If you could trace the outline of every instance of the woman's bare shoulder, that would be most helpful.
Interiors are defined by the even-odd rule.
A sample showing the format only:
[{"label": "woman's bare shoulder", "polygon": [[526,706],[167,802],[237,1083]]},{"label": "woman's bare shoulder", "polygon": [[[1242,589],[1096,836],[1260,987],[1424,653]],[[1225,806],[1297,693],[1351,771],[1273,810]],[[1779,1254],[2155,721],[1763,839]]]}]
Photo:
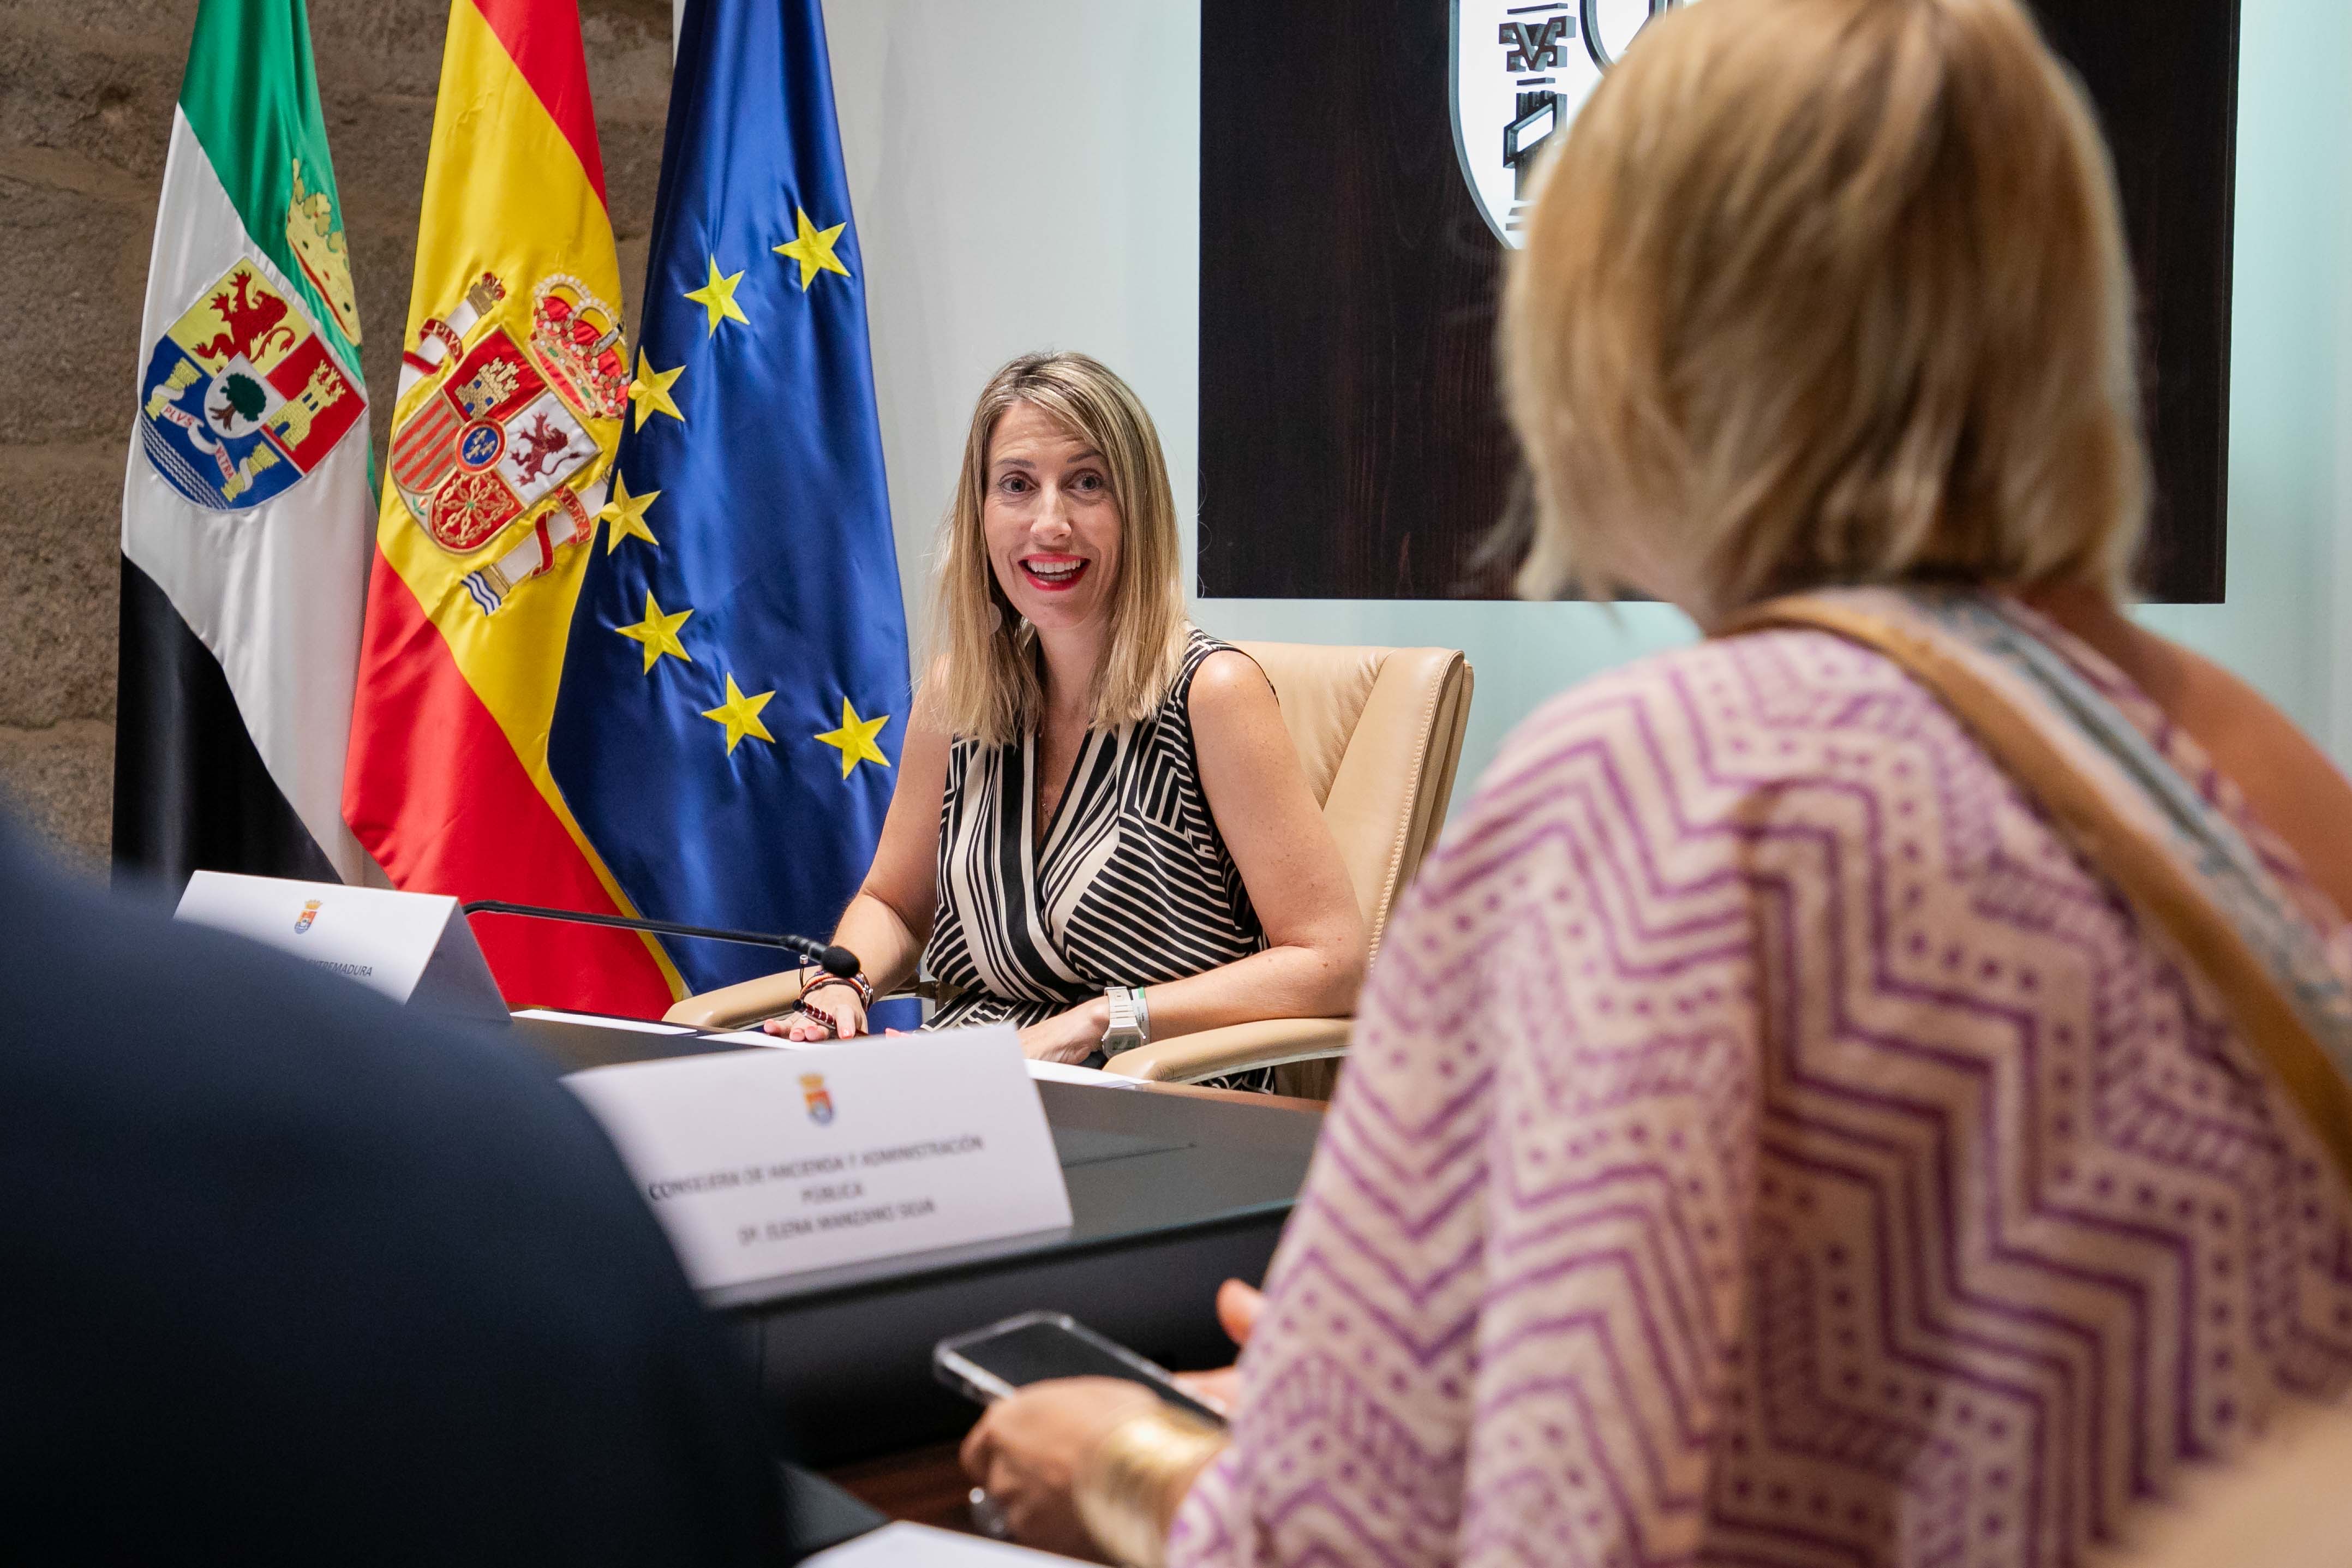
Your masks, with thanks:
[{"label": "woman's bare shoulder", "polygon": [[1188,704],[1197,716],[1204,700],[1213,708],[1229,709],[1236,704],[1247,704],[1259,698],[1272,700],[1274,694],[1269,679],[1255,659],[1238,648],[1223,646],[1206,654],[1195,668],[1188,693]]},{"label": "woman's bare shoulder", "polygon": [[2292,850],[2305,875],[2343,912],[2352,910],[2352,844],[2341,828],[2352,816],[2352,784],[2315,742],[2253,686],[2210,658],[2139,625],[2098,595],[2074,591],[2039,595],[2033,605],[2109,660],[2169,721],[2186,732],[2213,768],[2234,786],[2256,822]]},{"label": "woman's bare shoulder", "polygon": [[1222,648],[1207,654],[1194,668],[1185,696],[1186,710],[1195,742],[1213,749],[1231,742],[1265,748],[1276,737],[1286,738],[1276,697],[1267,677],[1253,658],[1236,649]]},{"label": "woman's bare shoulder", "polygon": [[2150,695],[2198,743],[2216,769],[2234,784],[2257,822],[2293,849],[2305,875],[2328,896],[2339,912],[2352,911],[2352,840],[2345,836],[2344,824],[2352,821],[2352,783],[2298,726],[2251,684],[2209,658],[2150,633],[2143,634],[2161,646],[2178,671],[2169,690]]}]

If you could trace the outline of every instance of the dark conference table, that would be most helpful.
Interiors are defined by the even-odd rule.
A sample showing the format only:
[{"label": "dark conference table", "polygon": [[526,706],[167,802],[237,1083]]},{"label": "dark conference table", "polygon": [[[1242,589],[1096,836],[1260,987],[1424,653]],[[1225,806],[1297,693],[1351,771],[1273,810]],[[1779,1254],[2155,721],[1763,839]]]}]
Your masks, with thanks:
[{"label": "dark conference table", "polygon": [[[709,1290],[704,1299],[743,1338],[787,1458],[818,1469],[893,1517],[961,1528],[964,1485],[953,1464],[953,1445],[978,1415],[975,1406],[933,1380],[930,1350],[938,1340],[1027,1310],[1057,1310],[1178,1371],[1227,1364],[1234,1352],[1214,1321],[1213,1293],[1225,1278],[1260,1280],[1305,1176],[1325,1109],[1321,1102],[1176,1086],[1111,1088],[1040,1080],[1037,1086],[1068,1184],[1074,1223],[1066,1228]],[[518,1036],[569,1069],[744,1048],[699,1035],[655,1035],[517,1018]]]}]

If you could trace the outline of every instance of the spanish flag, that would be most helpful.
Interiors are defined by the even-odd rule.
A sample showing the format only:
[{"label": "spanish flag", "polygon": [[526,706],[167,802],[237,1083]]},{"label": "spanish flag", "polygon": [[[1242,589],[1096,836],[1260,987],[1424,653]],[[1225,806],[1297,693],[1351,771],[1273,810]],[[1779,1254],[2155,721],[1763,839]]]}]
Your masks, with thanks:
[{"label": "spanish flag", "polygon": [[[619,278],[575,0],[455,0],[451,9],[360,661],[342,810],[351,828],[401,889],[632,914],[550,776],[547,742],[582,574],[606,502],[613,454],[632,399],[659,395],[634,378],[621,328]],[[667,956],[635,935],[489,916],[477,932],[507,999],[651,1016],[667,1006],[679,989]]]}]

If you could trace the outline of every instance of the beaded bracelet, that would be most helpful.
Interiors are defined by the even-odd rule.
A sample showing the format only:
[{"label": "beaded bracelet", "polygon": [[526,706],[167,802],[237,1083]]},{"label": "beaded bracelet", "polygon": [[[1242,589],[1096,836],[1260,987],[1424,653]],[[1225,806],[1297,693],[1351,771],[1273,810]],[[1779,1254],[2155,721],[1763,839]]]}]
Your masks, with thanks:
[{"label": "beaded bracelet", "polygon": [[845,984],[850,986],[858,994],[862,1005],[870,1008],[874,1000],[874,989],[870,981],[861,971],[853,975],[845,976],[827,973],[803,987],[803,996],[829,985]]}]

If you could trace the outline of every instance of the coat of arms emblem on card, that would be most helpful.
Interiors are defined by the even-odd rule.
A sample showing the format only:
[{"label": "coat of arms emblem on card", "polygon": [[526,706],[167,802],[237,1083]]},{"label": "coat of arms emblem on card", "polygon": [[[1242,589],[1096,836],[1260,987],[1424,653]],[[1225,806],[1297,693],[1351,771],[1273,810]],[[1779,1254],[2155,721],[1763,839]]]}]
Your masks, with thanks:
[{"label": "coat of arms emblem on card", "polygon": [[833,1100],[823,1076],[818,1074],[803,1074],[800,1079],[806,1110],[810,1120],[819,1125],[828,1124],[834,1120],[835,1109]]}]

